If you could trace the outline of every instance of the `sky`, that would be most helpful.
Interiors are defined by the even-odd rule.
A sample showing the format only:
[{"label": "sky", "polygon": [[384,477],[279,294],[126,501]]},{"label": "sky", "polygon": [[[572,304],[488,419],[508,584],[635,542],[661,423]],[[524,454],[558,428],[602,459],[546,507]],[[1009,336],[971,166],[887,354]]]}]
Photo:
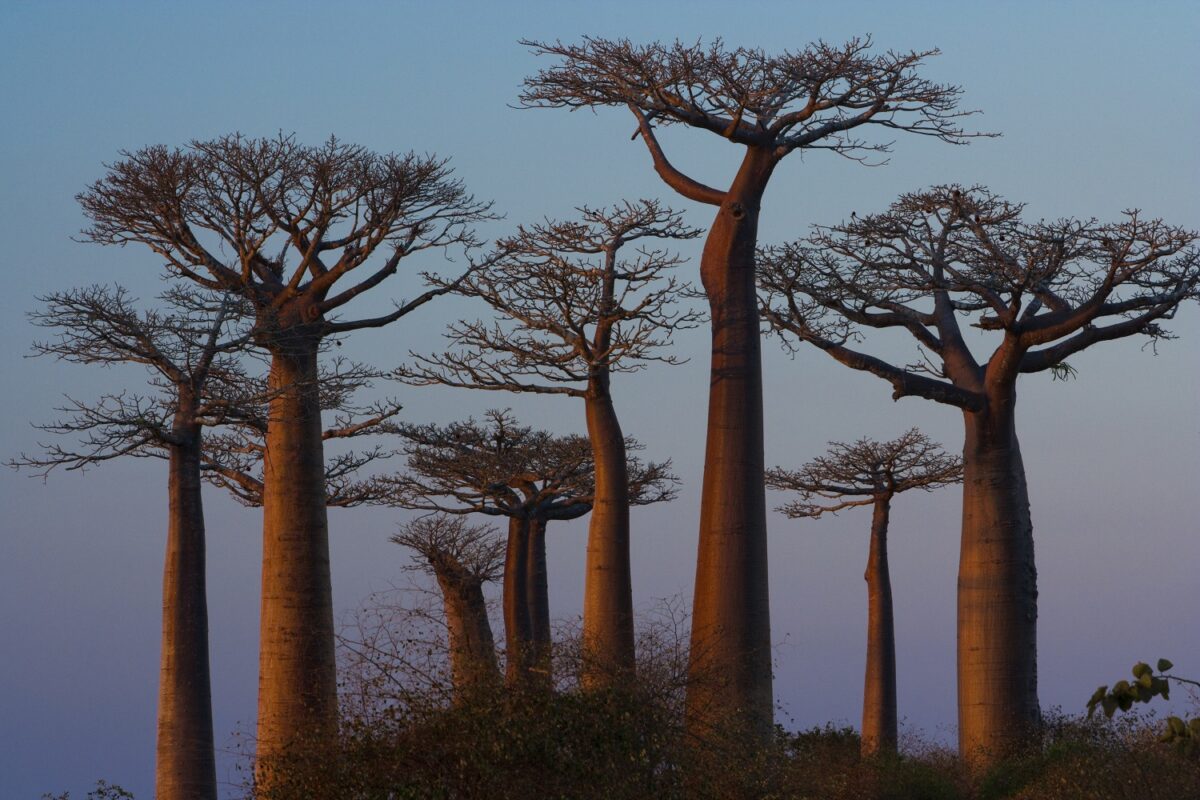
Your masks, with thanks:
[{"label": "sky", "polygon": [[[26,357],[37,333],[24,316],[45,293],[93,283],[120,283],[148,301],[161,289],[161,266],[149,253],[73,241],[85,222],[74,199],[124,149],[208,138],[235,131],[256,137],[285,131],[310,144],[334,135],[376,150],[446,155],[470,190],[506,217],[479,230],[486,239],[528,222],[626,198],[661,198],[703,228],[711,215],[658,182],[626,111],[516,110],[520,81],[542,65],[518,40],[591,36],[724,41],[774,52],[871,33],[879,50],[941,49],[923,74],[962,86],[971,126],[1004,135],[961,147],[900,137],[888,165],[869,169],[824,152],[791,155],[776,172],[762,207],[761,240],[768,244],[802,235],[808,226],[882,209],[900,193],[943,182],[978,183],[1028,206],[1030,216],[1115,219],[1127,208],[1199,229],[1200,13],[1192,3],[687,2],[527,3],[251,3],[9,2],[0,3],[0,239],[6,244],[0,298],[0,457],[6,460],[46,439],[30,423],[50,421],[65,394],[83,399],[144,381],[139,370],[99,370]],[[1039,677],[1042,706],[1078,713],[1095,687],[1121,678],[1135,661],[1169,657],[1183,674],[1200,675],[1199,527],[1192,496],[1200,469],[1200,307],[1192,304],[1170,326],[1180,337],[1152,351],[1129,339],[1073,357],[1077,378],[1023,377],[1017,414],[1029,482],[1040,582]],[[80,797],[99,777],[151,796],[166,497],[162,464],[137,460],[39,480],[0,471],[0,772],[5,798],[68,790]],[[768,520],[777,721],[791,728],[858,723],[865,635],[867,513],[847,512],[819,521]],[[634,511],[634,592],[639,609],[692,592],[707,379],[707,333],[701,329],[678,336],[678,353],[689,362],[616,379],[613,389],[624,430],[647,444],[647,458],[672,458],[683,485],[675,503]],[[893,508],[891,561],[896,606],[900,710],[906,732],[944,742],[952,739],[954,719],[954,602],[960,492],[947,490],[898,498]],[[959,412],[914,398],[894,403],[885,382],[849,371],[813,349],[790,356],[769,340],[764,349],[768,465],[798,466],[834,440],[893,437],[915,424],[954,451],[962,445]],[[243,780],[235,753],[256,712],[259,514],[211,490],[206,500],[215,721],[224,793]],[[404,512],[336,509],[330,511],[335,613],[343,616],[376,592],[403,581],[407,554],[386,541]],[[580,402],[432,388],[384,387],[405,404],[404,419],[442,423],[509,406],[523,422],[563,433],[584,430]],[[387,329],[354,334],[344,352],[385,368],[441,347],[445,323],[482,312],[465,301],[443,298]],[[551,612],[567,620],[581,613],[585,520],[553,525],[549,538]],[[679,167],[715,186],[729,178],[738,160],[734,146],[698,132],[671,130],[663,144]],[[365,313],[420,291],[419,270],[452,271],[458,266],[430,253],[358,306]],[[698,243],[684,243],[681,275],[695,280]],[[877,352],[906,356],[903,342],[883,341]]]}]

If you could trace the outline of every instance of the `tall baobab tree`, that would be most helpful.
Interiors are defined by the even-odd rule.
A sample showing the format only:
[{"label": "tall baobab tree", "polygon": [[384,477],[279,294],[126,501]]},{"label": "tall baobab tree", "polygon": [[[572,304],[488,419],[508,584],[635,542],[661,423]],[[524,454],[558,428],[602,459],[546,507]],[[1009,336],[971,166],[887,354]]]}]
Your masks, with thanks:
[{"label": "tall baobab tree", "polygon": [[446,161],[426,154],[380,154],[331,138],[320,146],[302,146],[288,136],[253,140],[235,134],[176,148],[157,145],[126,153],[77,199],[93,224],[82,233],[86,240],[103,244],[142,243],[164,261],[167,271],[207,288],[239,294],[253,308],[255,343],[270,353],[270,421],[264,461],[264,526],[257,746],[260,761],[299,741],[328,734],[337,716],[334,637],[316,358],[322,341],[332,335],[390,324],[449,288],[436,287],[382,315],[356,318],[340,316],[352,300],[393,276],[404,259],[427,249],[474,243],[469,225],[488,215],[488,205],[475,201],[452,175]]},{"label": "tall baobab tree", "polygon": [[[629,41],[586,38],[577,44],[525,42],[537,54],[558,58],[558,63],[527,79],[519,101],[526,107],[575,108],[624,107],[632,114],[659,176],[680,195],[718,208],[704,246],[699,272],[711,311],[712,351],[708,422],[693,617],[688,717],[694,729],[713,723],[746,725],[763,739],[770,735],[773,712],[765,512],[760,334],[755,293],[754,264],[761,200],[776,166],[792,151],[824,149],[858,161],[888,150],[890,144],[859,137],[873,127],[934,137],[951,143],[964,141],[956,87],[936,84],[919,76],[918,67],[937,51],[870,54],[871,39],[853,39],[838,47],[819,42],[798,51],[772,56],[756,48],[726,49],[722,42],[635,45]],[[744,149],[735,176],[726,188],[713,187],[684,173],[670,162],[655,132],[655,125],[684,125],[728,140]]]},{"label": "tall baobab tree", "polygon": [[[386,503],[403,508],[454,514],[476,513],[509,518],[503,582],[503,604],[506,633],[506,681],[511,685],[549,685],[550,628],[545,533],[548,521],[574,519],[591,511],[595,489],[591,445],[586,437],[555,435],[519,425],[508,411],[489,411],[484,425],[472,420],[446,425],[403,426],[403,451],[408,457],[408,472],[378,480],[392,491]],[[673,497],[675,480],[669,462],[645,464],[630,456],[628,468],[632,504],[659,502]],[[626,440],[626,451],[641,448],[636,442]]]},{"label": "tall baobab tree", "polygon": [[[1015,424],[1016,384],[1021,374],[1070,371],[1066,359],[1096,343],[1142,334],[1153,344],[1169,335],[1160,324],[1173,316],[1181,302],[1195,296],[1200,270],[1194,233],[1130,211],[1115,224],[1091,220],[1023,221],[1022,208],[978,187],[939,186],[901,197],[889,210],[817,230],[807,239],[759,253],[759,277],[764,315],[776,333],[811,343],[848,367],[878,375],[893,386],[893,397],[918,396],[960,409],[965,423],[963,514],[958,590],[958,686],[960,751],[976,763],[986,763],[1019,743],[1039,721],[1036,669],[1037,581],[1027,487]],[[923,357],[913,365],[896,365],[862,351],[853,342],[871,328],[903,330],[915,338]],[[995,336],[997,347],[984,359],[978,359],[964,337],[963,320]]]},{"label": "tall baobab tree", "polygon": [[452,681],[456,703],[465,702],[476,691],[496,686],[500,682],[494,640],[482,587],[502,574],[506,545],[492,526],[471,525],[461,516],[438,514],[419,518],[406,524],[392,537],[390,541],[414,550],[422,560],[420,567],[435,578],[441,591],[448,636]]},{"label": "tall baobab tree", "polygon": [[107,365],[138,364],[150,370],[152,391],[148,394],[122,393],[105,395],[94,401],[68,400],[61,420],[39,428],[74,440],[70,444],[48,443],[40,455],[23,455],[9,463],[44,476],[58,467],[74,472],[120,457],[159,458],[168,462],[168,518],[163,581],[163,615],[157,724],[156,797],[172,800],[216,799],[206,584],[206,541],[201,495],[202,433],[206,427],[239,418],[261,400],[245,393],[249,383],[236,355],[248,342],[240,299],[176,287],[164,293],[161,309],[139,311],[133,298],[121,287],[91,286],[41,297],[43,308],[29,315],[35,325],[53,331],[55,338],[34,344],[35,353],[74,363]]},{"label": "tall baobab tree", "polygon": [[447,335],[453,347],[444,354],[416,358],[416,365],[397,370],[401,379],[420,384],[433,383],[478,389],[563,395],[583,399],[595,473],[595,492],[589,524],[582,632],[582,681],[585,686],[610,686],[634,669],[634,634],[630,553],[630,494],[625,441],[613,401],[611,375],[641,370],[650,362],[678,363],[667,351],[674,330],[698,324],[698,313],[673,309],[673,301],[689,291],[668,274],[682,259],[649,243],[654,240],[694,238],[700,232],[684,225],[679,214],[649,199],[608,208],[579,208],[579,219],[519,227],[516,235],[500,244],[505,253],[487,271],[473,274],[458,285],[457,294],[483,299],[498,315],[493,321],[454,322]]},{"label": "tall baobab tree", "polygon": [[896,494],[915,489],[930,490],[962,481],[962,460],[944,453],[941,447],[913,428],[898,438],[884,442],[863,438],[851,444],[832,442],[826,455],[815,458],[797,470],[771,469],[766,472],[767,488],[800,493],[800,498],[778,509],[791,518],[813,518],[858,506],[871,506],[873,511],[868,560],[864,576],[868,589],[868,627],[861,738],[861,752],[865,756],[896,752],[898,732],[894,620],[887,539],[891,502]]}]

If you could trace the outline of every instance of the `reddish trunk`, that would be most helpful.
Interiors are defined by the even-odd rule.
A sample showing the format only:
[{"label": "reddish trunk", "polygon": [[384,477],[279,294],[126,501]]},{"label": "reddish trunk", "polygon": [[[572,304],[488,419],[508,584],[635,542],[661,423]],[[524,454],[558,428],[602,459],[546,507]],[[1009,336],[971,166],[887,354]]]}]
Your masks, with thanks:
[{"label": "reddish trunk", "polygon": [[502,601],[506,640],[506,658],[505,681],[511,687],[524,686],[528,681],[528,644],[532,633],[527,603],[527,565],[529,545],[529,521],[522,518],[510,517],[503,581],[503,596]]},{"label": "reddish trunk", "polygon": [[629,489],[624,438],[608,391],[606,375],[602,384],[590,388],[586,401],[587,423],[595,465],[595,496],[589,524],[583,615],[581,682],[586,689],[612,686],[634,670],[634,637],[630,553]]},{"label": "reddish trunk", "polygon": [[976,765],[986,765],[1026,742],[1039,721],[1036,664],[1037,589],[1032,528],[1024,470],[1014,426],[1015,394],[1010,386],[1005,392],[990,392],[983,412],[965,412],[963,516],[958,592],[958,684],[960,753]]},{"label": "reddish trunk", "polygon": [[553,684],[551,668],[551,636],[545,537],[546,520],[534,518],[529,521],[526,575],[526,600],[529,623],[529,664],[531,685],[547,691]]},{"label": "reddish trunk", "polygon": [[891,497],[882,494],[875,501],[868,563],[864,576],[868,586],[868,625],[861,750],[863,756],[871,756],[884,752],[893,754],[896,750],[898,731],[895,643],[892,597],[887,549],[887,534]]},{"label": "reddish trunk", "polygon": [[328,735],[336,724],[336,685],[333,620],[321,422],[317,386],[317,339],[296,337],[273,348],[269,384],[272,391],[264,466],[263,508],[264,518],[258,734],[258,758],[268,758]]},{"label": "reddish trunk", "polygon": [[442,592],[448,629],[452,679],[456,703],[462,703],[479,690],[495,686],[499,676],[493,636],[480,581],[444,569],[436,575]]},{"label": "reddish trunk", "polygon": [[166,800],[215,800],[217,796],[211,699],[206,586],[205,530],[201,500],[200,457],[200,428],[194,424],[175,427],[175,433],[186,441],[169,449],[169,519],[163,579],[162,641],[157,732],[156,797]]},{"label": "reddish trunk", "polygon": [[712,352],[708,422],[692,627],[687,704],[688,726],[697,733],[717,725],[744,727],[763,740],[771,735],[773,717],[763,452],[762,379],[754,262],[760,200],[775,162],[771,151],[750,149],[706,240],[700,270],[711,310]]}]

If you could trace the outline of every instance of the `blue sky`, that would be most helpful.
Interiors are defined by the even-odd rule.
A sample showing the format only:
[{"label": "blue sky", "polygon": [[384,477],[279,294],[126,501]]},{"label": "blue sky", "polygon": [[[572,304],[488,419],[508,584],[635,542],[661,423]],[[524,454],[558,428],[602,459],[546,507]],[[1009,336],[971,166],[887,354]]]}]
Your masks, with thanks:
[{"label": "blue sky", "polygon": [[[983,183],[1041,216],[1115,217],[1130,206],[1185,226],[1200,227],[1199,13],[1190,3],[624,3],[342,3],[131,3],[7,2],[0,7],[0,234],[6,245],[0,324],[4,382],[0,453],[6,458],[37,446],[30,422],[48,420],[64,392],[79,397],[143,381],[138,371],[95,370],[24,358],[35,333],[24,317],[39,294],[94,282],[120,282],[145,299],[160,289],[158,263],[147,253],[79,244],[70,239],[84,224],[73,198],[122,150],[240,131],[253,136],[289,131],[308,143],[333,135],[378,149],[447,155],[471,190],[507,217],[480,230],[493,237],[521,222],[626,198],[660,197],[706,227],[709,211],[670,194],[653,173],[627,113],[513,110],[521,79],[541,65],[517,39],[620,35],[636,40],[713,38],[774,51],[871,32],[879,49],[942,49],[925,74],[963,87],[976,127],[1004,134],[963,147],[899,139],[889,165],[869,170],[821,152],[790,157],[775,175],[763,210],[763,242],[796,237],[807,225],[883,208],[899,193],[937,182]],[[1077,380],[1024,379],[1018,414],[1030,485],[1041,582],[1040,674],[1043,705],[1078,711],[1096,685],[1116,679],[1136,660],[1169,657],[1185,672],[1200,674],[1197,518],[1190,499],[1200,472],[1200,309],[1192,305],[1171,326],[1181,337],[1152,354],[1129,340],[1073,358]],[[84,789],[100,776],[151,796],[165,477],[155,463],[133,462],[40,481],[0,472],[4,532],[0,539],[0,765],[5,797]],[[859,718],[865,613],[866,516],[849,512],[817,523],[770,517],[772,600],[780,722],[800,727]],[[650,458],[672,457],[685,485],[676,503],[635,511],[635,600],[641,605],[691,590],[707,376],[706,333],[697,330],[678,341],[690,363],[623,378],[614,386],[624,428],[647,444]],[[954,720],[954,592],[959,494],[947,491],[898,500],[892,518],[902,716],[912,728],[946,739]],[[822,451],[827,440],[893,436],[915,424],[954,450],[962,440],[956,412],[913,399],[892,403],[887,385],[806,351],[792,358],[766,344],[767,463],[795,466]],[[256,681],[258,518],[214,492],[207,500],[216,724],[220,747],[235,748],[234,730],[252,730]],[[400,578],[406,556],[385,540],[403,514],[381,510],[332,511],[335,604],[340,614]],[[562,432],[583,430],[582,410],[572,401],[400,387],[406,419],[444,422],[508,405],[525,421]],[[347,352],[385,367],[439,346],[444,322],[478,310],[453,299],[431,304],[389,330],[356,333]],[[551,530],[551,600],[556,617],[579,614],[585,520]],[[738,156],[729,144],[675,129],[663,139],[675,162],[702,180],[717,185],[731,174]],[[420,289],[410,275],[363,302],[364,312]],[[430,254],[420,269],[454,269]],[[903,342],[883,342],[883,351],[907,355]],[[222,780],[240,779],[223,757]]]}]

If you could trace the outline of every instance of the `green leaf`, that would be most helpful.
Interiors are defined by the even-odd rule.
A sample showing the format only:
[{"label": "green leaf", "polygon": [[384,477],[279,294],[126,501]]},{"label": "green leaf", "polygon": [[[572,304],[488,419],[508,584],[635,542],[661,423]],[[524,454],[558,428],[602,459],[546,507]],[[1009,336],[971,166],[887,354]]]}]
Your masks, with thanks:
[{"label": "green leaf", "polygon": [[1157,670],[1160,672],[1164,672],[1172,669],[1174,665],[1172,662],[1166,659],[1159,659],[1157,662]]},{"label": "green leaf", "polygon": [[1103,710],[1107,718],[1111,718],[1116,710],[1117,706],[1117,701],[1111,696],[1106,696],[1101,703]]},{"label": "green leaf", "polygon": [[1102,701],[1107,693],[1108,689],[1108,685],[1102,685],[1097,689],[1089,699],[1086,706],[1089,708],[1089,713]]},{"label": "green leaf", "polygon": [[1200,739],[1200,717],[1194,718],[1188,721],[1187,725],[1190,733],[1193,738]]},{"label": "green leaf", "polygon": [[1133,676],[1141,682],[1143,678],[1151,675],[1153,671],[1149,665],[1143,662],[1138,662],[1132,669]]},{"label": "green leaf", "polygon": [[1187,727],[1181,718],[1174,716],[1168,716],[1167,721],[1168,727],[1174,736],[1186,736],[1188,732]]}]

